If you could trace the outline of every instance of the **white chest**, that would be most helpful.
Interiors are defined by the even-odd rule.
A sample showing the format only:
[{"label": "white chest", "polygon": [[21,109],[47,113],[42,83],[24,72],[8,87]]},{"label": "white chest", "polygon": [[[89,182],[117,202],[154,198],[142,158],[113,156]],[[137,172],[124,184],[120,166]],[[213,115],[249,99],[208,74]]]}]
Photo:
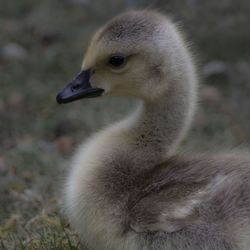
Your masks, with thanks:
[{"label": "white chest", "polygon": [[96,183],[96,175],[102,166],[103,162],[102,161],[103,157],[108,151],[103,138],[102,138],[79,148],[78,152],[73,159],[72,166],[65,187],[65,209],[72,225],[80,234],[86,244],[87,243],[90,249],[105,249],[104,244],[107,249],[123,249],[124,245],[130,245],[131,247],[125,249],[137,249],[135,248],[131,248],[135,241],[131,240],[134,236],[130,233],[125,235],[122,231],[122,224],[123,216],[119,206],[116,204],[111,204],[104,195],[100,195],[95,189]]}]

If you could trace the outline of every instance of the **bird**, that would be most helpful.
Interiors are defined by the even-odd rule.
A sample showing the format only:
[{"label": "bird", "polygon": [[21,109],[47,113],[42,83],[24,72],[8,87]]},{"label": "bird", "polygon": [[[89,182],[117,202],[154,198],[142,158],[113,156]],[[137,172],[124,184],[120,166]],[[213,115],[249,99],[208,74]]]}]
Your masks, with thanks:
[{"label": "bird", "polygon": [[138,99],[138,107],[128,116],[92,135],[78,147],[72,159],[63,192],[63,209],[72,226],[79,234],[82,241],[89,249],[102,250],[231,250],[250,250],[250,159],[247,153],[230,151],[213,153],[183,152],[177,149],[189,130],[196,110],[198,95],[198,75],[192,47],[178,25],[165,15],[152,10],[131,10],[115,17],[98,29],[91,40],[82,63],[81,72],[63,89],[58,93],[56,98],[58,103],[68,103],[80,99],[107,96],[124,96]]}]

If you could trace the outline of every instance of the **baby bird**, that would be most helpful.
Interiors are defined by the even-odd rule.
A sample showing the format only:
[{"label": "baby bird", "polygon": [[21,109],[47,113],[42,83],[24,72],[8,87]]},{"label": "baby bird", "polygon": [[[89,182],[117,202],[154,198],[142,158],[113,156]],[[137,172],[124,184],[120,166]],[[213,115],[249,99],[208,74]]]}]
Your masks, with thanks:
[{"label": "baby bird", "polygon": [[166,17],[153,11],[131,11],[116,17],[98,30],[91,41],[82,65],[82,70],[75,79],[71,82],[57,95],[58,103],[65,103],[83,98],[103,96],[125,96],[134,97],[140,100],[139,106],[131,115],[95,134],[79,147],[73,159],[64,191],[64,208],[73,227],[78,230],[82,240],[91,250],[211,250],[250,250],[250,158],[246,155],[230,152],[226,154],[186,154],[177,152],[177,148],[189,129],[195,108],[197,80],[194,64],[187,45],[177,27]]}]

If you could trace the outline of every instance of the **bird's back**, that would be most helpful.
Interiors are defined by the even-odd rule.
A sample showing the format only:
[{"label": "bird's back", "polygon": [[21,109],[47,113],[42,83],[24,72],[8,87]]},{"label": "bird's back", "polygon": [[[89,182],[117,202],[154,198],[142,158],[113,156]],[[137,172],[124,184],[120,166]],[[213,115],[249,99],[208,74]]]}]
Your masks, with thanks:
[{"label": "bird's back", "polygon": [[[194,157],[182,155],[173,156],[162,163],[146,170],[145,166],[141,169],[130,163],[128,159],[122,158],[113,165],[109,165],[109,169],[101,171],[97,183],[102,186],[101,191],[106,194],[106,201],[110,199],[112,210],[114,199],[116,202],[119,216],[124,235],[133,235],[137,247],[132,249],[169,249],[173,250],[202,249],[250,249],[250,243],[248,239],[248,235],[250,228],[250,181],[250,158],[231,155],[217,155],[209,156],[199,155]],[[129,239],[130,244],[133,244],[133,240]]]}]

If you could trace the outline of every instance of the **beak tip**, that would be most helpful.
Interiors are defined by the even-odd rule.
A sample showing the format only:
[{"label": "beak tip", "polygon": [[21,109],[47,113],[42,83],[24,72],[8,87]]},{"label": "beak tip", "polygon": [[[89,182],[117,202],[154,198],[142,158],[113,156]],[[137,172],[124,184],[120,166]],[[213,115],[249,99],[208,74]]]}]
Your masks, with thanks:
[{"label": "beak tip", "polygon": [[58,93],[56,97],[56,100],[58,104],[62,104],[63,103],[63,99],[61,93]]}]

